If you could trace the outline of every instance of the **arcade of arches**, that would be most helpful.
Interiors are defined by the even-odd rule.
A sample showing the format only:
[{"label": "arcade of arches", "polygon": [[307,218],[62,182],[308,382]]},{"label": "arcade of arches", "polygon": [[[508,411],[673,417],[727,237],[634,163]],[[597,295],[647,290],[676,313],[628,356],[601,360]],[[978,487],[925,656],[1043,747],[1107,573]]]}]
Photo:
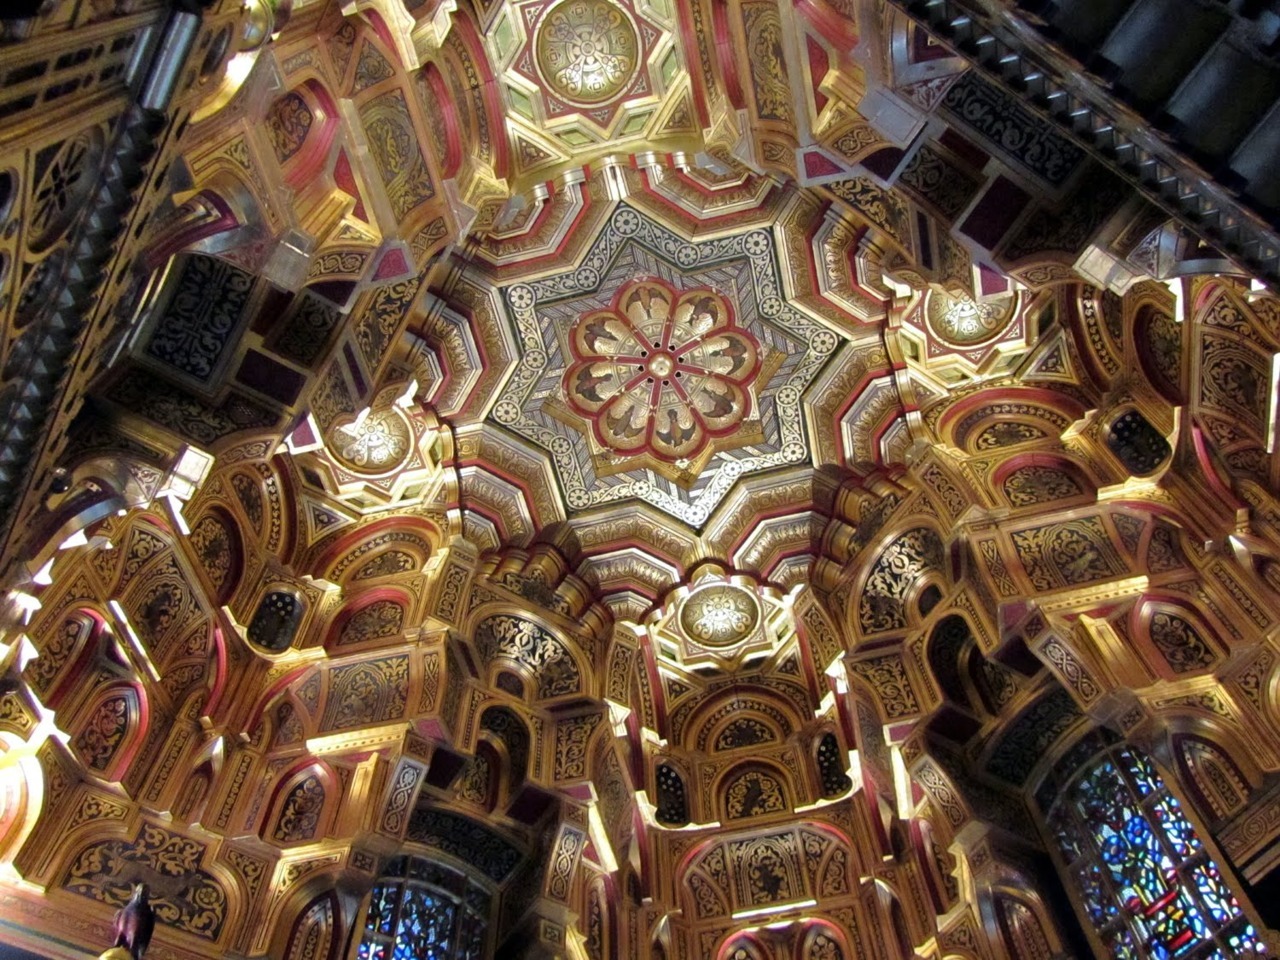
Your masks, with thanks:
[{"label": "arcade of arches", "polygon": [[[1237,173],[1231,193],[1157,192],[1133,162],[1052,116],[1051,68],[1070,59],[1051,31],[1006,32],[1004,63],[1046,63],[1038,87],[993,71],[974,30],[1010,12],[993,1],[941,27],[905,0],[17,0],[0,29],[0,940],[57,960],[96,956],[135,882],[147,883],[158,920],[151,960],[513,957],[585,960],[1010,960],[1273,956],[1280,948],[1280,490],[1276,429],[1280,301],[1270,290],[1267,191]],[[1175,187],[1194,166],[1187,124],[1145,141]],[[1120,94],[1080,71],[1082,112]]]}]

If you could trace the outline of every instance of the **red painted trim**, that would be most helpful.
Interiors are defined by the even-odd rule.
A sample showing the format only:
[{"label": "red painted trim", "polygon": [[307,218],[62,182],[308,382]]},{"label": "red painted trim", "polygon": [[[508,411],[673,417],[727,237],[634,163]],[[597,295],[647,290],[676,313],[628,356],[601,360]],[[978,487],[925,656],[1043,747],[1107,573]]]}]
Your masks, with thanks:
[{"label": "red painted trim", "polygon": [[[794,7],[802,17],[816,28],[823,37],[830,40],[835,46],[850,50],[858,44],[860,38],[856,31],[854,22],[832,10],[825,4],[820,4],[810,0],[795,0]],[[815,90],[817,81],[815,77]]]},{"label": "red painted trim", "polygon": [[342,629],[352,618],[362,610],[381,600],[392,600],[403,608],[407,617],[412,612],[413,599],[408,593],[390,586],[382,586],[360,593],[334,617],[324,642],[326,648],[339,637]]},{"label": "red painted trim", "polygon": [[[692,54],[698,51],[697,37],[694,28],[689,4],[701,2],[698,0],[677,0],[678,28],[684,50]],[[706,89],[700,69],[689,69],[689,74],[694,95],[695,110],[701,127],[706,128],[711,125],[709,105],[710,92]]]},{"label": "red painted trim", "polygon": [[946,432],[951,425],[973,410],[983,406],[1004,402],[1019,402],[1034,406],[1039,405],[1047,407],[1063,415],[1071,422],[1079,419],[1085,411],[1078,402],[1054,390],[1034,387],[1016,387],[989,393],[979,393],[961,400],[945,412],[939,420],[939,433]]},{"label": "red painted trim", "polygon": [[227,653],[225,639],[220,628],[215,626],[212,631],[213,665],[213,682],[202,715],[214,718],[215,712],[220,705],[222,697],[226,689],[227,673]]},{"label": "red painted trim", "polygon": [[162,233],[142,256],[142,263],[147,271],[154,272],[175,255],[209,237],[235,229],[242,224],[226,201],[213,190],[205,189],[197,195],[215,209],[220,215],[214,220],[184,226],[179,224],[174,232],[166,236]]},{"label": "red painted trim", "polygon": [[454,101],[448,90],[446,81],[435,63],[429,63],[422,71],[423,78],[440,109],[444,120],[444,131],[446,146],[445,156],[440,159],[441,174],[446,178],[453,177],[457,172],[461,164],[462,152],[462,143]]},{"label": "red painted trim", "polygon": [[745,103],[738,75],[728,20],[728,10],[730,5],[720,0],[711,0],[714,47],[730,103],[736,109],[742,109]]},{"label": "red painted trim", "polygon": [[500,179],[508,176],[509,152],[504,113],[499,88],[475,25],[468,16],[458,14],[453,19],[453,26],[471,58],[475,67],[481,78],[481,95],[485,105],[494,151],[494,175]]},{"label": "red painted trim", "polygon": [[352,548],[369,539],[387,530],[403,530],[422,534],[433,550],[438,548],[441,539],[441,532],[431,523],[421,518],[399,516],[387,518],[349,532],[341,536],[322,553],[311,567],[315,570],[327,572],[331,566]]}]

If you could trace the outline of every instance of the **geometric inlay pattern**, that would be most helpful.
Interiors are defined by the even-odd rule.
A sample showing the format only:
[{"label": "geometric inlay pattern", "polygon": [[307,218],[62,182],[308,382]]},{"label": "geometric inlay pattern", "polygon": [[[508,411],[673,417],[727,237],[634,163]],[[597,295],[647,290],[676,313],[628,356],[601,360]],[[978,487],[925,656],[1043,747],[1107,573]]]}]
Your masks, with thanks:
[{"label": "geometric inlay pattern", "polygon": [[[569,515],[630,499],[640,499],[693,527],[701,526],[739,478],[763,470],[802,463],[811,459],[804,395],[821,369],[846,341],[786,302],[774,236],[764,228],[693,243],[626,204],[618,205],[577,267],[539,280],[512,284],[501,291],[520,346],[519,364],[497,398],[489,418],[548,453]],[[603,345],[590,349],[588,315],[625,313],[657,318],[640,301],[619,303],[613,292],[639,277],[653,283],[631,287],[629,296],[670,296],[677,305],[674,314],[692,304],[692,319],[735,334],[720,333],[695,347],[693,338],[659,339],[658,357],[690,383],[713,370],[718,376],[695,396],[690,388],[682,410],[716,411],[723,397],[738,405],[739,426],[727,435],[688,452],[682,447],[624,455],[601,443],[598,419],[582,417],[582,366],[572,371],[575,341],[580,355],[603,352]],[[579,403],[571,407],[564,398],[566,384],[579,391]],[[678,396],[673,384],[654,383],[649,403],[665,389]],[[635,373],[649,377],[651,365]]]}]

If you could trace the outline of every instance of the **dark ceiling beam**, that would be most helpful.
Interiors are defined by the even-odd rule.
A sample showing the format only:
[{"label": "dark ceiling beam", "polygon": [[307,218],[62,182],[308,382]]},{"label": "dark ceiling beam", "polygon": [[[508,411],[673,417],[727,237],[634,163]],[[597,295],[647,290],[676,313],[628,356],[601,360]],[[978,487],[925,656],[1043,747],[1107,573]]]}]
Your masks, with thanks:
[{"label": "dark ceiling beam", "polygon": [[1149,122],[1120,104],[1015,10],[995,0],[889,0],[893,5],[1073,139],[1152,202],[1243,269],[1280,291],[1280,235],[1266,218],[1224,187],[1151,127]]}]

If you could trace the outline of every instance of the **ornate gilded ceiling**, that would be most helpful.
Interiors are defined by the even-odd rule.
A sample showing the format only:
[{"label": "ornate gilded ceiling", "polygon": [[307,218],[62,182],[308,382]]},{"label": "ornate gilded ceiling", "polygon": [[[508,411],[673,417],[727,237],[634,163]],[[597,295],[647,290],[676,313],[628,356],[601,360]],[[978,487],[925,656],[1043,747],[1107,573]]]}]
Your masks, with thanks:
[{"label": "ornate gilded ceiling", "polygon": [[504,286],[501,293],[520,348],[515,371],[497,397],[488,419],[541,449],[553,465],[568,516],[638,498],[692,527],[700,527],[739,479],[763,471],[814,462],[806,403],[813,380],[846,340],[844,336],[788,303],[774,234],[767,225],[706,240],[690,240],[626,203],[618,205],[578,262],[562,272]]},{"label": "ornate gilded ceiling", "polygon": [[530,0],[499,4],[491,14],[486,40],[501,87],[516,176],[548,176],[605,151],[663,141],[688,148],[699,145],[702,133],[696,121],[685,58],[679,44],[675,9],[667,0]]}]

